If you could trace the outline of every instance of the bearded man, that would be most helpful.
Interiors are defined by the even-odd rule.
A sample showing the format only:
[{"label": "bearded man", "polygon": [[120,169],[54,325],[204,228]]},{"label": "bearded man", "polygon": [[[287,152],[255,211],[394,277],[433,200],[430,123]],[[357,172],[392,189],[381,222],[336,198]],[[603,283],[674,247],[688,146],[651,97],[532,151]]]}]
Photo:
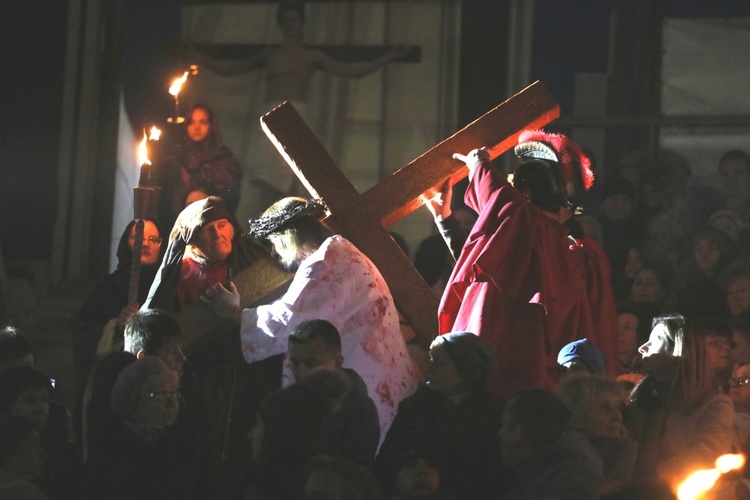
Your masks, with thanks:
[{"label": "bearded man", "polygon": [[[272,304],[242,310],[237,289],[231,281],[227,287],[220,283],[208,289],[203,300],[211,305],[220,316],[240,322],[242,351],[246,362],[253,363],[287,351],[289,334],[304,320],[325,319],[341,332],[343,367],[353,369],[362,377],[377,408],[381,426],[381,437],[385,435],[395,415],[399,402],[417,389],[418,376],[400,332],[398,314],[391,294],[382,276],[372,262],[350,242],[330,230],[322,220],[327,214],[327,208],[322,201],[290,197],[278,201],[265,211],[262,217],[251,222],[251,233],[270,242],[281,265],[295,274],[287,292]],[[283,365],[282,385],[289,385],[295,381],[288,360]]]}]

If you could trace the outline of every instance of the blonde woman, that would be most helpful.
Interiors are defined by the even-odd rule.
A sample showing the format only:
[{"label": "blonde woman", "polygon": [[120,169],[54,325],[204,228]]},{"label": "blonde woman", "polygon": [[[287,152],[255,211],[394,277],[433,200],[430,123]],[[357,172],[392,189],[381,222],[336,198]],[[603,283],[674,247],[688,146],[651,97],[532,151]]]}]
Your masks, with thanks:
[{"label": "blonde woman", "polygon": [[702,339],[680,314],[655,317],[649,340],[638,349],[643,357],[642,369],[649,376],[632,391],[631,408],[634,413],[634,435],[639,437],[640,449],[634,477],[640,479],[660,479],[670,483],[680,480],[690,471],[700,468],[712,467],[717,456],[735,451],[737,444],[733,426],[734,414],[732,401],[718,390]]}]

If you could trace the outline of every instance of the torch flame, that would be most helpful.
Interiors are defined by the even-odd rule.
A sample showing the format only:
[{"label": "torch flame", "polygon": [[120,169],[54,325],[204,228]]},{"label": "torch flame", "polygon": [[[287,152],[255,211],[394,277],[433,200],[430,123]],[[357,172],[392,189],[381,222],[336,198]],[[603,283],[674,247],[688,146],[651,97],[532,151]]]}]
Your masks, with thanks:
[{"label": "torch flame", "polygon": [[744,467],[746,459],[743,454],[725,454],[716,459],[716,467],[712,469],[699,470],[691,474],[679,486],[676,493],[679,500],[690,500],[698,498],[712,488],[721,475]]},{"label": "torch flame", "polygon": [[149,133],[149,140],[154,141],[158,141],[160,138],[161,130],[155,126],[152,126]]},{"label": "torch flame", "polygon": [[169,89],[169,93],[174,96],[178,95],[180,91],[182,86],[186,82],[187,78],[191,71],[185,71],[182,77],[178,78],[174,81]]},{"label": "torch flame", "polygon": [[716,467],[722,474],[727,473],[733,470],[737,470],[743,468],[746,461],[746,457],[742,454],[727,454],[719,457],[716,462]]},{"label": "torch flame", "polygon": [[139,165],[152,165],[148,157],[147,142],[148,138],[146,134],[145,129],[143,133],[143,138],[138,147],[137,155],[138,157],[138,161]]},{"label": "torch flame", "polygon": [[690,500],[695,499],[712,488],[721,475],[720,471],[716,469],[707,469],[705,470],[699,470],[691,474],[679,487],[677,491],[677,496],[679,500]]}]

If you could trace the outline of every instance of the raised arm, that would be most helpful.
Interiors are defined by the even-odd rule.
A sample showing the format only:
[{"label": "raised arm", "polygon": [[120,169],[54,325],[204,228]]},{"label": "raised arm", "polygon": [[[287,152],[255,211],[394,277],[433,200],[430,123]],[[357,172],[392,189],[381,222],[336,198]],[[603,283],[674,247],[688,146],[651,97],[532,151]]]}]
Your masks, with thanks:
[{"label": "raised arm", "polygon": [[266,66],[268,58],[269,49],[263,49],[247,58],[239,60],[217,60],[208,56],[201,52],[191,45],[187,45],[186,49],[189,57],[199,65],[204,67],[222,76],[234,76],[254,71]]},{"label": "raised arm", "polygon": [[353,63],[338,61],[318,50],[317,62],[320,68],[324,71],[331,74],[344,77],[359,78],[367,75],[373,72],[391,62],[406,55],[410,49],[405,46],[396,46],[381,56],[371,61],[358,63]]}]

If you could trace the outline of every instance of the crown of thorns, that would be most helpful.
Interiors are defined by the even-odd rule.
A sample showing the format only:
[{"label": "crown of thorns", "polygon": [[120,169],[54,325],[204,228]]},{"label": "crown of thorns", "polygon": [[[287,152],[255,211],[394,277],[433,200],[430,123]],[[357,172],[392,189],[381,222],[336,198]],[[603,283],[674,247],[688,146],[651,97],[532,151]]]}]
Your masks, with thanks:
[{"label": "crown of thorns", "polygon": [[324,218],[328,213],[328,207],[321,199],[309,199],[305,203],[295,204],[291,204],[286,208],[274,214],[261,217],[257,219],[249,221],[250,225],[250,235],[258,238],[262,238],[279,231],[283,229],[290,223],[305,217],[314,217],[318,219]]}]

